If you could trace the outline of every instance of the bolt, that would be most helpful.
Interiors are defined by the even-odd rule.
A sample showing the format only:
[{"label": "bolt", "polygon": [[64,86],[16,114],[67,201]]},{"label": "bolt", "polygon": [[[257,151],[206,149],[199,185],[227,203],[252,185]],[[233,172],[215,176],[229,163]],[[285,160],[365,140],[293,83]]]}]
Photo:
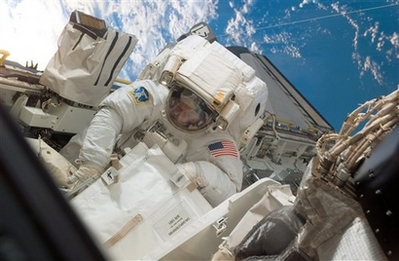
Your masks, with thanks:
[{"label": "bolt", "polygon": [[380,195],[382,194],[381,190],[379,189],[378,188],[375,192],[375,194]]},{"label": "bolt", "polygon": [[379,233],[380,231],[381,230],[377,229],[376,228],[375,233]]},{"label": "bolt", "polygon": [[386,213],[387,216],[391,216],[393,214],[392,211],[388,210]]}]

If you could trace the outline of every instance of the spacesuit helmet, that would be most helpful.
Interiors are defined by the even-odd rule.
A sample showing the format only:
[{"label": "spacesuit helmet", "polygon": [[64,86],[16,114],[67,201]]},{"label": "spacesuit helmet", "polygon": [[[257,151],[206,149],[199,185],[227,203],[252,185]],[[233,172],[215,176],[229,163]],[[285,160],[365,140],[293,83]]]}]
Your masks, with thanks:
[{"label": "spacesuit helmet", "polygon": [[166,106],[165,110],[167,118],[176,128],[182,131],[187,132],[197,132],[205,129],[211,125],[215,121],[216,113],[208,106],[204,100],[199,97],[196,93],[180,84],[178,82],[174,82],[171,86],[169,94],[166,102]]}]

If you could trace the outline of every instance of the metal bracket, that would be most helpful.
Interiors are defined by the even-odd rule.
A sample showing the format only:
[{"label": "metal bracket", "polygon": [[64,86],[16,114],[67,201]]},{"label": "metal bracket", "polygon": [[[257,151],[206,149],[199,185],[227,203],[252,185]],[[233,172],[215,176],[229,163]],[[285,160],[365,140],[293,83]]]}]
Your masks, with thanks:
[{"label": "metal bracket", "polygon": [[215,222],[214,222],[213,226],[216,230],[216,236],[218,236],[218,237],[225,231],[227,227],[227,226],[226,222],[227,224],[228,217],[222,217],[219,219]]},{"label": "metal bracket", "polygon": [[113,167],[111,167],[105,171],[101,176],[101,178],[108,186],[112,184],[117,183],[119,180],[119,172]]}]

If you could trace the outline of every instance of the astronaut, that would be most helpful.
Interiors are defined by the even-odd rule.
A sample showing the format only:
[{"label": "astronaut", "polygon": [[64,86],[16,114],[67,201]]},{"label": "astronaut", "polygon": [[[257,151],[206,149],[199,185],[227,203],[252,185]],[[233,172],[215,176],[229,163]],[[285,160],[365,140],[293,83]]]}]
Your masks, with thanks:
[{"label": "astronaut", "polygon": [[128,86],[119,88],[104,99],[90,125],[83,133],[74,137],[60,153],[71,159],[74,150],[79,149],[78,168],[77,172],[69,178],[68,183],[79,183],[91,178],[97,179],[109,165],[111,156],[116,151],[122,152],[126,148],[132,148],[139,142],[144,142],[149,148],[155,144],[161,147],[166,156],[172,161],[185,176],[195,183],[202,194],[214,207],[241,189],[243,169],[239,151],[244,130],[262,116],[267,96],[266,85],[256,77],[254,71],[217,42],[211,43],[195,34],[179,42],[171,49],[166,48],[142,73],[139,80]]}]

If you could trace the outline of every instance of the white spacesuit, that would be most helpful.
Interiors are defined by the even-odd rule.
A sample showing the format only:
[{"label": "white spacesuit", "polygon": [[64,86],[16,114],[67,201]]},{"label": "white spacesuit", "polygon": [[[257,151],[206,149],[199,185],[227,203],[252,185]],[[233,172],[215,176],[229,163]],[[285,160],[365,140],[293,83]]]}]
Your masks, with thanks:
[{"label": "white spacesuit", "polygon": [[83,135],[74,137],[61,153],[65,155],[71,154],[72,149],[81,147],[78,160],[79,170],[69,179],[70,183],[83,181],[89,177],[99,177],[108,165],[115,148],[122,152],[125,147],[132,148],[139,142],[144,142],[149,147],[157,144],[171,161],[177,164],[178,169],[197,185],[204,197],[214,206],[240,190],[242,181],[242,164],[239,153],[240,142],[243,138],[242,133],[262,115],[267,97],[266,85],[256,77],[252,69],[216,42],[211,44],[199,36],[190,36],[177,44],[174,48],[163,51],[155,62],[158,66],[158,71],[153,71],[141,80],[115,91],[103,100],[100,109]]}]

